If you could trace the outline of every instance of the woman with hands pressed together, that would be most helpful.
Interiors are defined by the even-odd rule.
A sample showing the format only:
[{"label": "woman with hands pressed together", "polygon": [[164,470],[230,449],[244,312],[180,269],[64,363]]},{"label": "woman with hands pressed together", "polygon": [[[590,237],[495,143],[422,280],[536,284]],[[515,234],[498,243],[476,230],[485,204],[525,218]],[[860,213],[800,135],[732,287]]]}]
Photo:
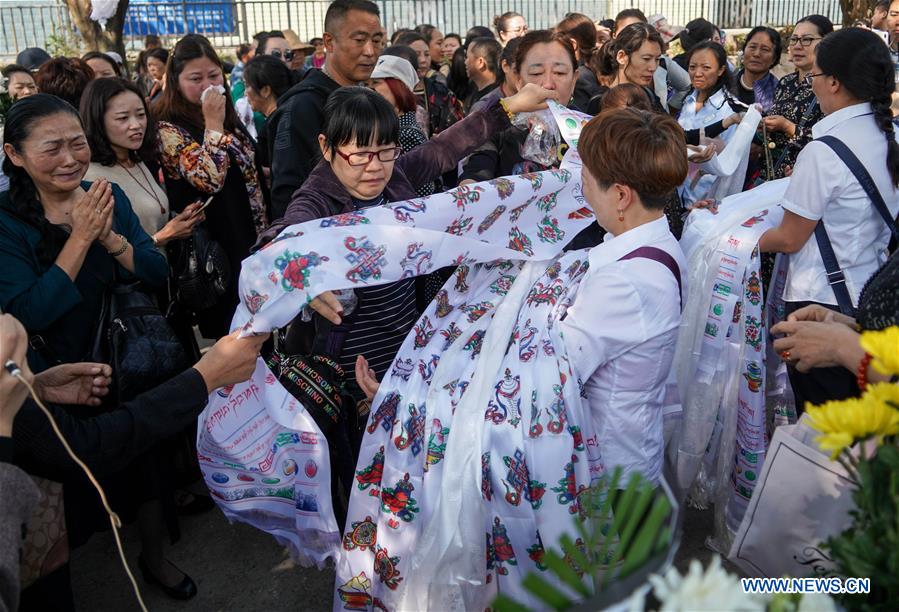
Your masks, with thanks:
[{"label": "woman with hands pressed together", "polygon": [[34,371],[41,371],[54,364],[82,361],[91,349],[104,293],[118,277],[142,281],[150,289],[159,287],[167,280],[168,266],[142,227],[122,189],[102,179],[90,183],[82,181],[90,160],[90,149],[76,110],[62,100],[44,93],[19,101],[9,112],[4,133],[4,172],[10,179],[10,191],[0,195],[0,265],[5,270],[0,280],[0,307],[18,318],[32,337],[29,359]]},{"label": "woman with hands pressed together", "polygon": [[158,183],[151,168],[158,168],[155,125],[147,104],[136,85],[124,79],[109,78],[92,81],[82,96],[80,113],[91,150],[91,163],[85,176],[86,180],[105,179],[116,184],[125,192],[142,226],[157,247],[162,247],[173,241],[189,237],[195,225],[206,218],[203,212],[197,212],[202,202],[195,202],[172,217],[166,193]]}]

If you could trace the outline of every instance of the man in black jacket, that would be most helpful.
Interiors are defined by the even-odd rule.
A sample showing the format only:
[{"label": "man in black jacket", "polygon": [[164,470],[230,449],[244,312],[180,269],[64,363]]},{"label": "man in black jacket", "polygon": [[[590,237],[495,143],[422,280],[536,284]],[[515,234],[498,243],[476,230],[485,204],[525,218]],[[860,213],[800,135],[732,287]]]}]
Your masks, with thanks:
[{"label": "man in black jacket", "polygon": [[289,90],[280,98],[277,109],[269,119],[276,132],[271,143],[272,222],[283,216],[295,190],[301,186],[321,156],[318,138],[325,123],[324,110],[325,101],[332,92],[342,86],[356,85],[369,79],[380,52],[383,35],[377,5],[369,0],[336,0],[330,4],[326,14],[323,39],[327,53],[327,60],[321,71],[310,71],[304,80]]}]

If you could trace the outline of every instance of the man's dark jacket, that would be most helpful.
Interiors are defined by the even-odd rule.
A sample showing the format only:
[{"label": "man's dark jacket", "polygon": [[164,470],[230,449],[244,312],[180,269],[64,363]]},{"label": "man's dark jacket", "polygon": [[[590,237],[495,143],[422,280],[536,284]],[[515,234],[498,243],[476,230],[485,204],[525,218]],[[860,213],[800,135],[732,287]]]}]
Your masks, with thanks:
[{"label": "man's dark jacket", "polygon": [[275,221],[282,217],[294,193],[304,182],[321,157],[318,137],[325,125],[324,107],[328,96],[341,86],[320,70],[310,70],[305,79],[279,97],[277,109],[267,120],[269,156],[271,163],[271,220]]}]

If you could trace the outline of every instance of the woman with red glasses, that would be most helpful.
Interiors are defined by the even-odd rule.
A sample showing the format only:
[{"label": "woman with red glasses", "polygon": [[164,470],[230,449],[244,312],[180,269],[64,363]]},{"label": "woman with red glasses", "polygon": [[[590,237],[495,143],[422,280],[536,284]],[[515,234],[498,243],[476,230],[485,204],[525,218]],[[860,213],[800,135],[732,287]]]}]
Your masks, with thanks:
[{"label": "woman with red glasses", "polygon": [[[493,134],[510,127],[509,115],[544,108],[546,99],[557,97],[555,92],[530,84],[516,94],[472,114],[435,137],[401,156],[399,119],[393,106],[378,93],[364,87],[342,87],[329,97],[325,107],[326,125],[319,139],[323,158],[294,196],[284,216],[263,234],[260,242],[268,242],[287,226],[392,202],[416,199],[416,190],[456,167],[460,159],[470,154]],[[426,305],[424,282],[406,279],[394,283],[355,290],[358,303],[346,322],[335,316],[327,346],[346,373],[354,371],[357,356],[364,354],[376,376],[380,378],[385,374],[405,337]],[[287,337],[285,352],[294,353],[308,340],[309,327],[294,322]],[[333,294],[327,293],[312,303],[313,308],[323,302],[343,312]],[[355,389],[357,400],[365,396],[360,389]]]}]

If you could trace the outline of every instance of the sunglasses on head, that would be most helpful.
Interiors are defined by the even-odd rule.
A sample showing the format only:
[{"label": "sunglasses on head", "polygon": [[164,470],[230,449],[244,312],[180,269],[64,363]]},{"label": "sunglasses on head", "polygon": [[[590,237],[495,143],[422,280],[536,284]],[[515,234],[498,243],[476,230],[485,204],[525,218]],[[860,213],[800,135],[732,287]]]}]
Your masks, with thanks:
[{"label": "sunglasses on head", "polygon": [[268,54],[274,57],[281,59],[282,58],[288,61],[292,60],[294,56],[294,50],[287,50],[282,53],[282,50],[274,49]]}]

